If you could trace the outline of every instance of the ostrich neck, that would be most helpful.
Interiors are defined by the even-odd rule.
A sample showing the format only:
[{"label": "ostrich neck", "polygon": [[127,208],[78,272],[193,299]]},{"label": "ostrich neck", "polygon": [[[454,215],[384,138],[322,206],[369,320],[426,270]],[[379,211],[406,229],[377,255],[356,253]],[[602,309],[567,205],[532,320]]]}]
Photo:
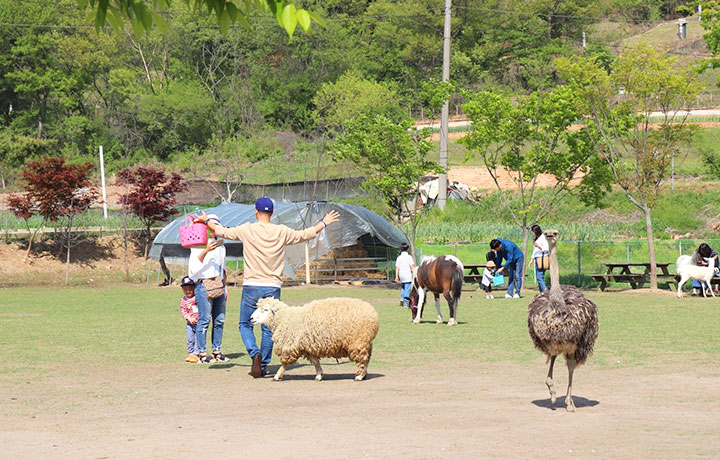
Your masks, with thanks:
[{"label": "ostrich neck", "polygon": [[549,265],[551,284],[550,293],[550,297],[557,301],[559,303],[564,303],[559,277],[559,268],[555,241],[549,241]]}]

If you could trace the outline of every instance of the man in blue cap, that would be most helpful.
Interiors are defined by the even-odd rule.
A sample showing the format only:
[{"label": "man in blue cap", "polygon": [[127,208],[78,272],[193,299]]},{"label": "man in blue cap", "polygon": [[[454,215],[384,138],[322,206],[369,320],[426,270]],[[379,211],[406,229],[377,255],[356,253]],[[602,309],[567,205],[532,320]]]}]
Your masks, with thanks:
[{"label": "man in blue cap", "polygon": [[239,327],[242,339],[252,362],[251,375],[255,378],[265,375],[267,366],[271,359],[273,345],[272,332],[263,324],[261,346],[257,346],[250,317],[257,307],[257,300],[269,297],[280,298],[286,246],[303,242],[316,237],[323,229],[339,220],[339,213],[334,210],[330,211],[315,226],[302,230],[294,230],[286,226],[270,223],[274,208],[273,201],[267,197],[260,197],[255,204],[256,223],[244,223],[238,227],[226,228],[208,218],[204,211],[196,217],[196,221],[205,223],[218,237],[242,241],[244,262],[242,295]]}]

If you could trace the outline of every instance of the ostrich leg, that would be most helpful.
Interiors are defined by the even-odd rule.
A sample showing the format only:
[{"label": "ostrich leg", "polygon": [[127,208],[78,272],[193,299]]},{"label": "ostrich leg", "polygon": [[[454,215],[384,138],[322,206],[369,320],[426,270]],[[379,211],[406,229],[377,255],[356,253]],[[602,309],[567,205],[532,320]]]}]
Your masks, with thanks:
[{"label": "ostrich leg", "polygon": [[551,402],[553,405],[556,401],[556,393],[554,389],[554,383],[552,378],[553,370],[554,362],[555,364],[556,355],[550,357],[550,362],[548,375],[546,380],[546,384],[549,390],[551,398]]},{"label": "ostrich leg", "polygon": [[566,405],[566,410],[570,412],[575,412],[575,407],[574,402],[572,398],[572,382],[574,370],[576,366],[576,361],[568,356],[567,363],[569,376],[567,394],[565,399]]}]

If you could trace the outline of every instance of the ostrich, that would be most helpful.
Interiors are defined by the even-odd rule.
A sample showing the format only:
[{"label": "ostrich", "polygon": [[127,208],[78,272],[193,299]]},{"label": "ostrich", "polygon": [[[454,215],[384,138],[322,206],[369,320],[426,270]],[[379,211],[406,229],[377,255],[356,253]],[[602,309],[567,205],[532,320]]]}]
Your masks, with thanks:
[{"label": "ostrich", "polygon": [[551,279],[551,288],[536,296],[528,306],[528,328],[535,347],[547,355],[550,363],[546,383],[549,389],[552,403],[556,402],[556,394],[552,377],[555,358],[563,353],[567,363],[569,378],[565,401],[567,411],[575,412],[575,407],[572,397],[572,380],[575,367],[584,363],[591,354],[598,332],[598,317],[596,304],[584,296],[582,292],[574,286],[560,285],[556,247],[558,232],[554,230],[547,230],[545,233],[550,250],[549,259]]}]

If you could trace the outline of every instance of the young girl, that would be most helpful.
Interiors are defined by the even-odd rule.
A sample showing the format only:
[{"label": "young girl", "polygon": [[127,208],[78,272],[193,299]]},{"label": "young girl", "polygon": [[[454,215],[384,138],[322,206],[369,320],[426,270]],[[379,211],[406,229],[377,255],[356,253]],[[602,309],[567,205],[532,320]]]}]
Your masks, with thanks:
[{"label": "young girl", "polygon": [[495,271],[495,262],[492,260],[488,260],[486,263],[486,267],[483,272],[481,284],[482,284],[486,293],[485,299],[493,299],[492,290],[493,279]]},{"label": "young girl", "polygon": [[184,294],[180,304],[180,310],[183,317],[186,321],[187,347],[188,355],[184,361],[197,364],[198,358],[196,346],[196,330],[198,318],[198,311],[194,292],[195,284],[191,277],[185,276],[180,283]]}]

